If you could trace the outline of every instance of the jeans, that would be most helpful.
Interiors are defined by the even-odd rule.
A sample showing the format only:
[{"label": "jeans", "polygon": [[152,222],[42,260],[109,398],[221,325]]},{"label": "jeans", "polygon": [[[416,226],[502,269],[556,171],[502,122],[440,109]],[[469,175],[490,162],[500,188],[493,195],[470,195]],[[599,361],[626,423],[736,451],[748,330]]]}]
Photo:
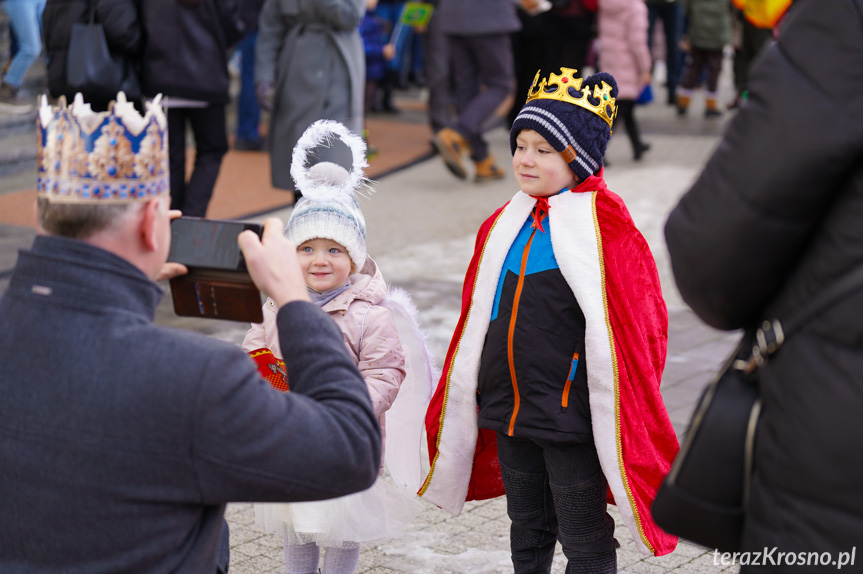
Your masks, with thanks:
[{"label": "jeans", "polygon": [[455,88],[455,100],[458,116],[455,128],[467,141],[472,150],[471,157],[476,163],[489,156],[487,143],[483,136],[484,128],[502,103],[512,96],[515,88],[514,62],[510,35],[501,33],[472,36],[447,35],[448,46]]},{"label": "jeans", "polygon": [[616,541],[613,537],[614,521],[606,511],[607,485],[593,444],[563,443],[515,438],[497,432],[498,455],[507,502],[507,513],[512,522],[510,537],[514,574],[548,574],[551,569],[556,539],[560,540],[567,563],[566,574],[581,572],[604,574],[616,572]]},{"label": "jeans", "polygon": [[240,90],[237,107],[237,121],[236,140],[260,141],[259,126],[261,110],[255,94],[254,74],[255,66],[255,50],[258,32],[254,31],[246,34],[238,46],[241,59]]},{"label": "jeans", "polygon": [[683,59],[678,46],[683,30],[683,12],[678,2],[662,4],[648,4],[648,46],[652,48],[651,41],[655,24],[657,18],[661,18],[665,38],[666,56],[667,83],[669,103],[673,103],[677,86],[683,66]]},{"label": "jeans", "polygon": [[8,70],[4,78],[5,82],[15,88],[19,88],[23,82],[23,78],[42,51],[41,34],[41,22],[46,0],[6,0],[1,4],[8,16],[18,42],[18,50],[11,62]]}]

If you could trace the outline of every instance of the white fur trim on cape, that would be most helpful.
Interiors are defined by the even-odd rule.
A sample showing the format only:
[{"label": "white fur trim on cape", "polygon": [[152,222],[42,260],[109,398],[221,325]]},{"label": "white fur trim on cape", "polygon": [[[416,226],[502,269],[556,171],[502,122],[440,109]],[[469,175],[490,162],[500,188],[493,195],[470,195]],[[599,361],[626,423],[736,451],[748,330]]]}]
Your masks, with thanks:
[{"label": "white fur trim on cape", "polygon": [[[346,194],[352,196],[362,187],[372,191],[366,184],[363,175],[368,164],[365,157],[366,145],[362,138],[340,123],[332,120],[318,120],[308,127],[295,145],[292,156],[291,175],[304,197],[320,201],[336,200]],[[323,182],[309,174],[308,153],[315,148],[330,142],[335,137],[340,138],[351,150],[353,163],[348,179],[339,185]]]},{"label": "white fur trim on cape", "polygon": [[607,313],[604,280],[600,266],[603,255],[601,251],[601,237],[595,216],[594,193],[565,193],[549,198],[549,219],[552,232],[552,246],[561,272],[573,292],[584,315],[586,324],[585,351],[588,361],[588,388],[594,441],[602,468],[623,520],[632,535],[637,548],[644,554],[653,554],[642,540],[634,513],[635,506],[624,483],[627,479],[622,470],[622,455],[618,439],[619,415],[614,349]]},{"label": "white fur trim on cape", "polygon": [[405,355],[405,376],[395,400],[386,413],[386,436],[385,455],[387,469],[398,487],[413,497],[421,485],[424,474],[423,463],[425,459],[423,448],[424,438],[424,417],[437,380],[440,374],[427,345],[427,340],[418,323],[418,311],[408,293],[402,289],[390,286],[387,298],[379,304],[391,311]]},{"label": "white fur trim on cape", "polygon": [[536,203],[531,197],[519,192],[499,216],[486,241],[484,254],[478,264],[473,297],[457,352],[453,357],[449,375],[444,417],[441,426],[439,440],[445,447],[438,452],[433,473],[422,497],[455,515],[461,512],[466,498],[478,433],[476,399],[476,387],[483,344],[491,318],[494,296],[508,250]]}]

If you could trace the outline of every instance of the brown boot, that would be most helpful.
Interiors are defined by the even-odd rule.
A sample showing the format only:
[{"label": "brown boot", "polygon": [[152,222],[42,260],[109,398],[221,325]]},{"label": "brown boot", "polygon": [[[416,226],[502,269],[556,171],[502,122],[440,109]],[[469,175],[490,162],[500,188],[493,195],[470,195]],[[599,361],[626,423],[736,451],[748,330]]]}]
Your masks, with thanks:
[{"label": "brown boot", "polygon": [[706,100],[705,117],[708,118],[718,117],[722,115],[722,111],[719,109],[718,104],[716,98],[712,98],[708,97]]},{"label": "brown boot", "polygon": [[505,175],[505,171],[496,165],[493,157],[489,154],[485,159],[475,162],[475,182],[479,183],[503,178]]},{"label": "brown boot", "polygon": [[33,111],[33,105],[22,101],[17,98],[18,88],[15,87],[3,81],[0,85],[0,113],[20,115],[27,114]]},{"label": "brown boot", "polygon": [[686,114],[690,101],[690,96],[678,93],[677,98],[676,106],[678,115],[682,116]]},{"label": "brown boot", "polygon": [[435,134],[431,142],[441,156],[446,166],[452,174],[461,179],[467,179],[467,172],[462,161],[462,156],[470,152],[470,147],[462,135],[456,131],[450,128],[443,128]]}]

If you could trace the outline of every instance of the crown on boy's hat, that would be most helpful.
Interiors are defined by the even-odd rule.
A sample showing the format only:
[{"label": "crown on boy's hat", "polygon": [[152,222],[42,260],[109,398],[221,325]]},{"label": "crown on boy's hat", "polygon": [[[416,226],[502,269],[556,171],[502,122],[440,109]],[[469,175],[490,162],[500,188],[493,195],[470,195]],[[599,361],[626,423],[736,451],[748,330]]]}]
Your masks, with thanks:
[{"label": "crown on boy's hat", "polygon": [[52,109],[43,95],[37,121],[39,134],[38,143],[38,173],[37,196],[46,198],[53,203],[129,203],[169,194],[169,179],[166,118],[159,104],[161,95],[147,105],[149,111],[142,117],[121,91],[107,112],[94,112],[79,93],[68,107],[64,97],[60,97],[60,105]]},{"label": "crown on boy's hat", "polygon": [[517,136],[524,129],[531,129],[543,136],[556,151],[560,152],[580,181],[599,171],[603,164],[603,159],[611,132],[611,126],[617,112],[616,98],[618,89],[615,79],[608,73],[598,73],[583,79],[574,77],[575,69],[561,68],[562,75],[552,74],[537,85],[539,71],[530,89],[526,103],[514,121],[510,133],[511,151],[515,153]]},{"label": "crown on boy's hat", "polygon": [[[286,237],[297,246],[309,240],[320,238],[330,239],[345,247],[357,271],[362,269],[367,259],[365,221],[356,198],[356,189],[364,186],[363,169],[367,164],[365,157],[365,144],[361,138],[339,123],[331,120],[320,120],[308,127],[293,150],[291,173],[299,190],[303,195],[294,208],[285,230]],[[338,153],[340,145],[348,147],[350,159]],[[340,155],[337,161],[328,160]]]}]

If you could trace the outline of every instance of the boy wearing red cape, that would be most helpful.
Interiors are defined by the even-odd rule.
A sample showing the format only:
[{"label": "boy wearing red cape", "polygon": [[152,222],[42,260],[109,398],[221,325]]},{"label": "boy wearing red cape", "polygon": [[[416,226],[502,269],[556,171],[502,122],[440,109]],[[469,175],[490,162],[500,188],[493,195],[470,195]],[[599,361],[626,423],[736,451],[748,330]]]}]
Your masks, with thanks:
[{"label": "boy wearing red cape", "polygon": [[675,549],[677,539],[659,529],[650,516],[651,503],[678,450],[678,442],[659,391],[666,355],[668,317],[653,256],[620,197],[605,187],[602,164],[616,110],[617,84],[606,72],[576,79],[574,69],[565,68],[539,83],[539,72],[510,132],[514,174],[522,189],[481,226],[464,284],[461,314],[446,357],[443,373],[426,416],[431,468],[418,494],[455,515],[466,501],[507,495],[507,511],[512,522],[510,542],[515,574],[550,571],[557,538],[568,561],[566,572],[616,573],[616,541],[606,502],[615,502],[638,548],[646,554],[663,555]]}]

